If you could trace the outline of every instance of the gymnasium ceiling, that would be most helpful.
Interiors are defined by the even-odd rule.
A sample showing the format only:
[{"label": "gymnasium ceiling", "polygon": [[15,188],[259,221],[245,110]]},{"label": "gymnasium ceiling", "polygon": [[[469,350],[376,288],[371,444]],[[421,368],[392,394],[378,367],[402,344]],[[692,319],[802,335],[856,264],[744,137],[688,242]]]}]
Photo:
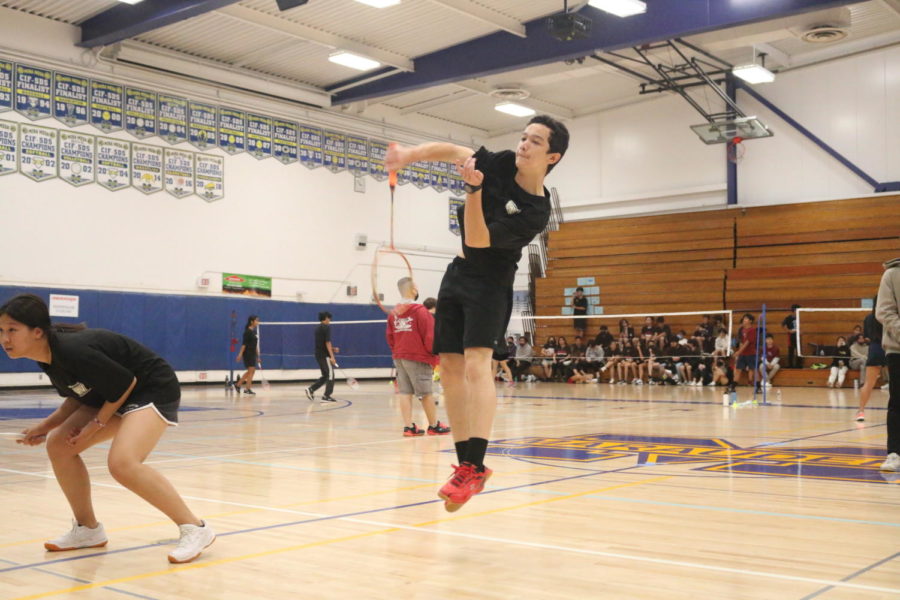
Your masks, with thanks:
[{"label": "gymnasium ceiling", "polygon": [[[306,4],[280,12],[274,0],[146,0],[134,7],[112,0],[0,0],[0,6],[82,27],[82,44],[134,62],[157,66],[167,59],[190,59],[196,70],[187,75],[217,81],[217,72],[238,73],[310,92],[330,109],[400,124],[414,115],[417,124],[434,124],[430,129],[462,128],[481,138],[519,129],[523,120],[494,111],[497,90],[520,90],[529,97],[517,102],[567,120],[654,97],[639,94],[640,78],[592,58],[596,55],[633,68],[637,73],[652,74],[647,68],[603,51],[629,55],[631,46],[677,37],[732,64],[751,63],[754,51],[766,54],[766,66],[777,72],[900,43],[900,0],[872,0],[854,3],[830,0],[647,0],[647,14],[620,19],[575,0],[568,7],[594,20],[590,39],[560,43],[548,34],[545,17],[562,12],[563,0],[403,0],[399,5],[379,10],[352,0],[309,0]],[[327,61],[335,49],[347,49],[380,61],[387,66],[365,75]],[[840,27],[848,34],[840,41],[813,44],[800,38],[812,28],[825,25]],[[654,61],[669,63],[674,59],[671,49],[651,53]]]}]

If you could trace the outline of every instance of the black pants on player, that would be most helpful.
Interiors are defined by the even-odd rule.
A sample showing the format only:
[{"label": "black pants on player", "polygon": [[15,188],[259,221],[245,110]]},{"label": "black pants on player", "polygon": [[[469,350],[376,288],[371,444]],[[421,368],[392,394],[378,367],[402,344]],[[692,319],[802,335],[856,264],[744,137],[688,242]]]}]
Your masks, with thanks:
[{"label": "black pants on player", "polygon": [[335,377],[334,368],[330,361],[327,357],[316,357],[316,360],[320,368],[322,374],[320,378],[313,383],[308,389],[313,393],[325,384],[325,390],[324,394],[326,397],[330,397],[334,388]]},{"label": "black pants on player", "polygon": [[887,360],[889,379],[889,396],[887,416],[887,452],[900,454],[900,354],[895,353],[891,353],[887,355]]}]

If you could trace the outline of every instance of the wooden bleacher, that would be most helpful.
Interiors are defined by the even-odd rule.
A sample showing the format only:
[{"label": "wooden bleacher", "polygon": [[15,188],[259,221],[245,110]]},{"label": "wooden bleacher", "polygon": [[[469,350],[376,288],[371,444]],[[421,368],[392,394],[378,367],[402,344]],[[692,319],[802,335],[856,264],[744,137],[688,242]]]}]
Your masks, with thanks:
[{"label": "wooden bleacher", "polygon": [[[563,223],[558,231],[550,233],[547,276],[536,281],[536,314],[561,315],[565,288],[575,286],[578,277],[595,276],[605,314],[657,314],[728,309],[734,310],[737,321],[744,311],[758,315],[763,303],[768,307],[768,330],[776,335],[776,342],[786,356],[786,337],[780,324],[794,302],[806,307],[856,307],[876,293],[883,261],[900,256],[900,195],[882,197],[747,208],[734,208],[686,213]],[[807,318],[801,325],[805,353],[810,352],[812,343],[832,345],[838,335],[848,335],[866,314],[860,313],[833,313]],[[571,319],[538,321],[536,332],[537,345],[550,335],[573,336]],[[778,379],[795,380],[797,385],[823,385],[828,371],[805,370],[795,375],[783,370]],[[696,316],[666,318],[671,329],[692,331],[700,319]],[[617,319],[593,316],[587,320],[588,335],[594,336],[602,322],[615,334]],[[630,326],[640,329],[643,318],[630,318]],[[845,387],[857,376],[848,375]],[[806,359],[807,366],[818,360]]]}]

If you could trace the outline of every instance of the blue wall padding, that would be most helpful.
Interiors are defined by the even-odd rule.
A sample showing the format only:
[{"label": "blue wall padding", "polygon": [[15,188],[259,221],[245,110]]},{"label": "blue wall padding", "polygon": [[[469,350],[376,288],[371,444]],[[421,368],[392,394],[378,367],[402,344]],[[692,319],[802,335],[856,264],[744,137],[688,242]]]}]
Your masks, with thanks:
[{"label": "blue wall padding", "polygon": [[[316,321],[319,310],[329,310],[335,321],[380,319],[381,323],[352,325],[332,324],[332,343],[339,348],[338,363],[343,368],[391,367],[390,352],[384,337],[384,313],[375,305],[286,302],[234,296],[191,296],[53,288],[0,286],[0,305],[18,293],[33,293],[48,301],[50,293],[79,295],[79,318],[54,318],[59,322],[82,322],[91,327],[108,329],[128,336],[147,346],[162,356],[178,371],[189,371],[242,369],[230,351],[232,310],[236,312],[235,336],[238,340],[235,350],[239,349],[244,325],[249,314],[258,314],[262,321]],[[313,338],[315,326],[275,326],[263,325],[260,332],[263,367],[267,369],[317,369],[313,354]],[[0,351],[0,373],[36,372],[34,360],[12,360]]]}]

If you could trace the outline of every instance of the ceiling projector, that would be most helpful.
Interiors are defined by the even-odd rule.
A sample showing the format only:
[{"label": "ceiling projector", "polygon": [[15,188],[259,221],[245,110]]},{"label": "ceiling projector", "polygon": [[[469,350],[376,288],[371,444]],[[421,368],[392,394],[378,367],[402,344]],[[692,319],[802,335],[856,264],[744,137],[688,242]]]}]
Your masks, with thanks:
[{"label": "ceiling projector", "polygon": [[547,24],[551,35],[560,41],[564,42],[589,38],[591,31],[592,21],[588,17],[573,13],[565,13],[552,16],[547,19]]}]

